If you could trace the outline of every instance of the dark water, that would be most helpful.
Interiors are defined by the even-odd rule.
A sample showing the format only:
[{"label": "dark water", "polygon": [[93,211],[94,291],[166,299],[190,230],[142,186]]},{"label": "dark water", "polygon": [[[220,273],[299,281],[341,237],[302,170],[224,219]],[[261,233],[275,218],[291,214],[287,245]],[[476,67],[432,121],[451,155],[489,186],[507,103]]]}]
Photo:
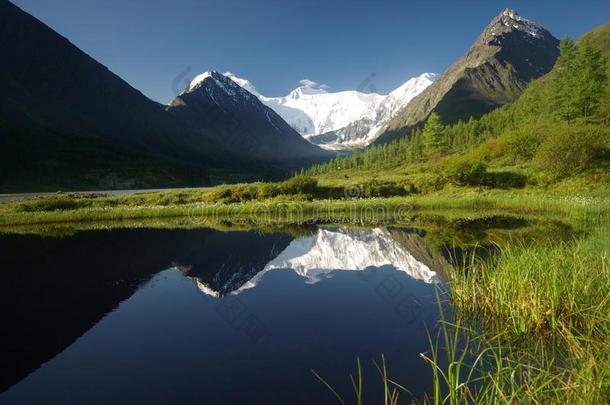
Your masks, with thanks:
[{"label": "dark water", "polygon": [[418,355],[429,349],[425,325],[432,327],[438,318],[435,290],[442,282],[442,270],[449,258],[428,245],[423,232],[412,229],[388,229],[310,228],[298,237],[286,232],[267,233],[248,231],[129,229],[80,232],[73,236],[57,238],[22,235],[0,236],[1,299],[4,332],[1,339],[0,403],[54,403],[333,404],[337,402],[310,371],[315,370],[339,390],[349,396],[349,373],[355,370],[356,355],[362,360],[369,395],[381,400],[378,375],[371,361],[385,354],[391,376],[419,396],[430,389],[429,368]]}]

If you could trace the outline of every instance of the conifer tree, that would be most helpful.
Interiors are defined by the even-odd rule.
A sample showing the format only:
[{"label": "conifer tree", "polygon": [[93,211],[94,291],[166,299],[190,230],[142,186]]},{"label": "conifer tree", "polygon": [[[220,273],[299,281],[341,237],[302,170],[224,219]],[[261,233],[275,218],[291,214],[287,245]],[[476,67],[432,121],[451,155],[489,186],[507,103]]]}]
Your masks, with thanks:
[{"label": "conifer tree", "polygon": [[437,113],[433,112],[429,117],[424,127],[422,132],[424,148],[424,152],[428,154],[433,152],[436,150],[445,146],[445,141],[443,132],[444,128],[440,121],[440,117]]},{"label": "conifer tree", "polygon": [[569,122],[574,119],[577,113],[578,105],[574,98],[577,84],[577,78],[574,73],[576,69],[577,51],[575,43],[571,38],[566,36],[559,44],[560,53],[555,66],[555,73],[551,87],[551,97],[552,113],[558,120]]},{"label": "conifer tree", "polygon": [[578,115],[582,118],[587,119],[596,114],[599,110],[601,99],[605,91],[606,79],[605,65],[601,52],[592,46],[590,42],[585,40],[578,44],[578,50],[575,64],[576,90],[574,95],[575,101],[578,106]]}]

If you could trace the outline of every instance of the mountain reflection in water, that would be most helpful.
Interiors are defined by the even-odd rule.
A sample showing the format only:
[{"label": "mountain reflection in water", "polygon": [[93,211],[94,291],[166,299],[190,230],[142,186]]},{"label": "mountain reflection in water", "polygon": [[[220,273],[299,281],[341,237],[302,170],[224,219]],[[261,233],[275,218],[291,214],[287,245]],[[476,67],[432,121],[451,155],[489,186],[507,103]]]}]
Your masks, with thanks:
[{"label": "mountain reflection in water", "polygon": [[[290,269],[305,279],[307,283],[313,284],[329,276],[332,272],[341,270],[364,271],[373,267],[389,266],[396,270],[404,272],[413,278],[429,283],[439,282],[439,275],[408,251],[409,247],[397,242],[388,229],[320,228],[313,236],[294,239],[283,251],[246,281],[235,277],[228,280],[225,285],[213,287],[197,276],[192,278],[201,292],[214,297],[218,297],[229,292],[237,294],[244,290],[255,287],[268,271],[276,269]],[[421,259],[429,263],[435,263],[432,254],[424,248],[427,254]],[[191,271],[191,267],[182,271],[188,275]],[[418,240],[421,248],[424,241]]]},{"label": "mountain reflection in water", "polygon": [[0,337],[4,365],[1,374],[1,403],[57,402],[118,403],[177,401],[183,403],[331,403],[335,402],[309,372],[312,368],[335,380],[340,388],[358,355],[365,359],[377,358],[381,353],[396,360],[392,370],[408,381],[416,393],[427,387],[426,366],[416,355],[428,348],[423,322],[432,324],[437,317],[434,288],[446,259],[427,248],[421,232],[409,229],[375,229],[319,228],[309,236],[296,238],[285,232],[263,233],[256,231],[223,232],[211,229],[180,230],[130,229],[80,232],[71,237],[53,238],[19,235],[0,235],[3,283],[0,288],[7,332]]}]

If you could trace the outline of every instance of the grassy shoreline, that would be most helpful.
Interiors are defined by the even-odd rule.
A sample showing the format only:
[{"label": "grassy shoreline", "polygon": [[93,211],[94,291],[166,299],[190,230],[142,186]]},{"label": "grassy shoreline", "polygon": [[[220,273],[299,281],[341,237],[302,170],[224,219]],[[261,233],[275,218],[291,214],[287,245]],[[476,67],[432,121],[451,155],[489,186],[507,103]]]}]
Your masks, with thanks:
[{"label": "grassy shoreline", "polygon": [[[475,403],[488,403],[579,404],[604,404],[610,397],[610,280],[610,225],[605,222],[593,225],[588,233],[568,242],[560,241],[549,244],[531,244],[527,246],[517,243],[504,245],[495,260],[479,261],[463,268],[450,270],[451,303],[459,325],[477,324],[484,332],[466,332],[465,337],[483,342],[472,354],[488,356],[493,368],[484,371],[478,385],[484,396],[480,396]],[[466,400],[465,384],[452,394],[463,399],[457,403],[474,403]]]},{"label": "grassy shoreline", "polygon": [[224,217],[245,218],[260,217],[264,219],[285,220],[289,222],[304,222],[313,217],[331,220],[336,217],[357,218],[380,215],[390,219],[403,217],[411,212],[423,210],[454,210],[459,209],[487,211],[500,210],[515,214],[536,215],[558,215],[580,220],[599,220],[610,219],[610,200],[605,198],[512,193],[471,193],[459,195],[439,194],[416,196],[360,199],[310,200],[271,199],[236,203],[213,203],[203,202],[201,191],[184,190],[180,191],[148,193],[118,197],[71,199],[59,197],[4,204],[0,205],[0,227],[40,224],[129,220],[159,218],[215,218]]}]

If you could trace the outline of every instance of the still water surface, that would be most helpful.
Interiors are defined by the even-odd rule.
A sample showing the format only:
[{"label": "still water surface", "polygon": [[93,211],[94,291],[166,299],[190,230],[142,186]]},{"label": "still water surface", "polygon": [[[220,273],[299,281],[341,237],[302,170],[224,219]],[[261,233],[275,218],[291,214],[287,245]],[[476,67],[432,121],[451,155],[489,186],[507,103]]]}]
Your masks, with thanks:
[{"label": "still water surface", "polygon": [[362,360],[370,392],[380,398],[377,390],[378,375],[370,360],[387,357],[391,376],[419,395],[429,390],[429,368],[418,355],[429,349],[425,325],[432,328],[438,317],[435,288],[443,285],[442,274],[449,258],[428,246],[422,230],[393,228],[364,229],[327,227],[310,229],[303,233],[244,231],[226,232],[210,229],[122,229],[80,232],[72,236],[47,238],[31,235],[0,235],[1,301],[5,331],[0,340],[2,361],[0,404],[43,403],[324,404],[337,402],[310,371],[315,370],[342,392],[349,393],[349,373],[354,372],[356,355]]}]

